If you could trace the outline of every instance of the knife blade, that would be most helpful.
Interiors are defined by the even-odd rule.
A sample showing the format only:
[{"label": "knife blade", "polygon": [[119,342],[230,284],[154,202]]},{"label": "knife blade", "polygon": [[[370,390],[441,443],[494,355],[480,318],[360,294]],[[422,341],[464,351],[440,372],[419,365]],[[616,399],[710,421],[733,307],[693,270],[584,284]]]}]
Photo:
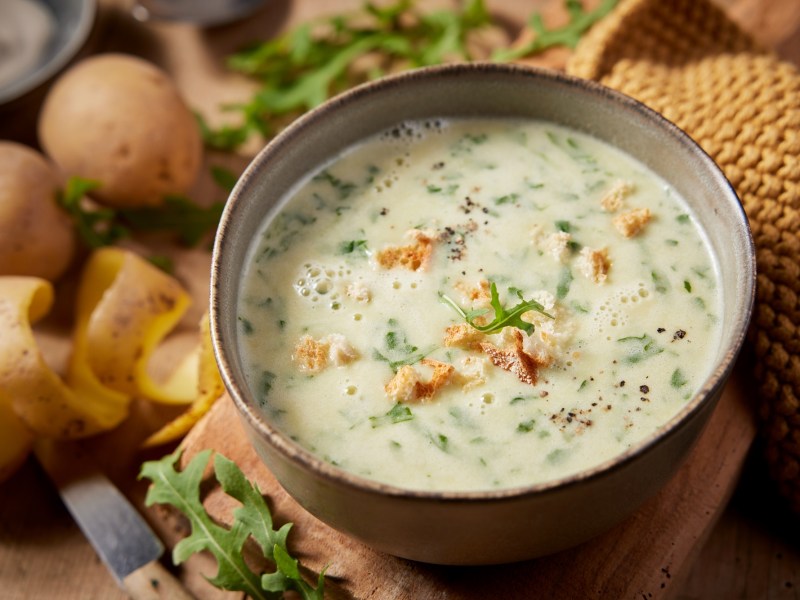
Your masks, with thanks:
[{"label": "knife blade", "polygon": [[122,589],[132,598],[139,600],[173,599],[188,600],[194,598],[173,575],[160,564],[159,559],[164,550],[163,544],[140,514],[120,491],[95,464],[91,455],[79,442],[56,442],[49,440],[41,440],[36,443],[34,451],[38,461],[57,489],[64,504],[94,549]]}]

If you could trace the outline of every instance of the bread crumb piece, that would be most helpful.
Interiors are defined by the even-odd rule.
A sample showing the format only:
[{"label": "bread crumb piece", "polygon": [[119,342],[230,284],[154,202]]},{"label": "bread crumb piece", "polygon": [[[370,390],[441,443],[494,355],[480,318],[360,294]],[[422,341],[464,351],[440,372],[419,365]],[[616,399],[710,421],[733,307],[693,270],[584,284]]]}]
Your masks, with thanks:
[{"label": "bread crumb piece", "polygon": [[613,213],[622,208],[624,201],[634,190],[633,184],[620,180],[618,180],[613,186],[602,198],[600,202],[602,208],[607,212]]},{"label": "bread crumb piece", "polygon": [[309,335],[302,336],[296,345],[292,355],[292,359],[301,371],[312,373],[319,373],[331,364],[335,366],[342,366],[358,358],[358,353],[346,340],[342,334],[331,334],[317,341]]},{"label": "bread crumb piece", "polygon": [[292,359],[298,366],[302,370],[307,372],[316,373],[321,371],[327,366],[328,358],[328,349],[327,344],[314,339],[308,335],[304,335],[299,341],[295,347]]},{"label": "bread crumb piece", "polygon": [[426,268],[432,253],[433,243],[433,239],[427,233],[414,229],[405,234],[413,239],[416,243],[404,246],[390,246],[376,253],[376,260],[379,266],[388,269],[400,267],[413,271],[423,270]]},{"label": "bread crumb piece", "polygon": [[572,240],[572,236],[569,232],[559,231],[549,234],[547,234],[542,226],[538,224],[534,224],[530,231],[531,241],[541,252],[550,254],[557,262],[566,262],[571,253],[570,243]]},{"label": "bread crumb piece", "polygon": [[569,258],[571,251],[569,245],[572,239],[572,235],[566,232],[558,231],[545,238],[542,245],[542,249],[547,252],[558,262],[564,263]]},{"label": "bread crumb piece", "polygon": [[645,208],[638,208],[618,215],[613,220],[614,226],[625,238],[631,238],[639,233],[651,219],[651,213],[649,209]]},{"label": "bread crumb piece", "polygon": [[576,263],[579,270],[583,275],[595,283],[600,284],[606,281],[611,264],[608,258],[608,253],[607,248],[596,250],[585,246],[581,251]]},{"label": "bread crumb piece", "polygon": [[421,360],[419,364],[432,368],[433,372],[429,381],[423,381],[417,369],[410,365],[402,366],[384,388],[388,397],[395,402],[407,403],[428,400],[434,396],[436,392],[449,382],[455,369],[452,365],[435,360],[426,358]]},{"label": "bread crumb piece", "polygon": [[347,341],[345,337],[341,334],[330,334],[323,339],[328,346],[328,360],[335,366],[342,366],[354,361],[358,358],[358,353]]},{"label": "bread crumb piece", "polygon": [[411,365],[403,365],[398,370],[390,381],[386,384],[384,388],[387,395],[390,399],[396,402],[407,403],[416,400],[417,387],[420,382],[418,373]]},{"label": "bread crumb piece", "polygon": [[454,286],[457,291],[462,295],[462,301],[474,304],[477,303],[489,306],[490,298],[490,284],[487,280],[483,279],[479,281],[478,286],[472,286],[462,281],[458,281]]},{"label": "bread crumb piece", "polygon": [[513,348],[502,349],[489,342],[481,342],[479,347],[494,365],[514,374],[523,382],[534,386],[538,379],[538,370],[539,364],[535,358],[525,353],[523,349],[523,342],[522,333],[519,329],[515,329],[511,332]]},{"label": "bread crumb piece", "polygon": [[458,347],[466,349],[477,349],[480,342],[485,340],[485,334],[479,331],[470,325],[465,323],[450,326],[445,330],[444,343],[445,347]]},{"label": "bread crumb piece", "polygon": [[485,361],[484,357],[470,356],[466,356],[461,361],[462,368],[455,373],[454,381],[461,386],[463,391],[467,391],[480,386],[486,382]]}]

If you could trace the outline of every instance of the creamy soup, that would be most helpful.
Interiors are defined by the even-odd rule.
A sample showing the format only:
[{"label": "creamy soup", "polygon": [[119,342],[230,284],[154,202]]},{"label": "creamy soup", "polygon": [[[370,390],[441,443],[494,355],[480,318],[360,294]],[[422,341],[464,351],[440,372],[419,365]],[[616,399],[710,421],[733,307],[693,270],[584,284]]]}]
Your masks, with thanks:
[{"label": "creamy soup", "polygon": [[245,266],[239,306],[239,344],[251,392],[277,427],[320,458],[357,475],[411,489],[468,491],[514,487],[559,478],[599,464],[643,440],[683,408],[709,374],[719,337],[718,266],[691,211],[675,191],[636,160],[589,136],[545,122],[465,119],[405,123],[350,149],[300,183],[264,225]]}]

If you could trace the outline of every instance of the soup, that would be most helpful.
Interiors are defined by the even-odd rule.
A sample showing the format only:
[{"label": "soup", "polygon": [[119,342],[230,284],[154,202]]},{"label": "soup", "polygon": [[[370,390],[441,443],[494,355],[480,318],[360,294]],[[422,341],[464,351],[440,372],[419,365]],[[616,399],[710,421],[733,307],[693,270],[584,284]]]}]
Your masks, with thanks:
[{"label": "soup", "polygon": [[271,214],[249,252],[238,305],[239,347],[251,392],[274,425],[317,456],[354,474],[407,489],[464,491],[509,488],[555,479],[590,468],[641,442],[675,415],[699,388],[709,374],[720,337],[718,267],[705,237],[684,201],[667,184],[634,159],[594,138],[550,123],[531,120],[465,119],[407,122],[349,149],[299,183]]}]

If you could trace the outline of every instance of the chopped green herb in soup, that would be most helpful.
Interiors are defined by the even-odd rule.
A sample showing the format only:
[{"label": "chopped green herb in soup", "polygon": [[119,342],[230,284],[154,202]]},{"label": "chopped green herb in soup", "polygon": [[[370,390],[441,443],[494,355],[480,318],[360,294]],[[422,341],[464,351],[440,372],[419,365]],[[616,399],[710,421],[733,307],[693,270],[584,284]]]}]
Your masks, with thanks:
[{"label": "chopped green herb in soup", "polygon": [[287,435],[323,459],[353,473],[409,489],[464,491],[514,487],[558,478],[601,463],[643,440],[677,413],[708,377],[719,334],[718,266],[687,205],[669,186],[638,162],[594,138],[548,123],[505,119],[408,122],[347,151],[302,183],[263,229],[250,252],[241,289],[239,341],[250,388],[265,412]]}]

